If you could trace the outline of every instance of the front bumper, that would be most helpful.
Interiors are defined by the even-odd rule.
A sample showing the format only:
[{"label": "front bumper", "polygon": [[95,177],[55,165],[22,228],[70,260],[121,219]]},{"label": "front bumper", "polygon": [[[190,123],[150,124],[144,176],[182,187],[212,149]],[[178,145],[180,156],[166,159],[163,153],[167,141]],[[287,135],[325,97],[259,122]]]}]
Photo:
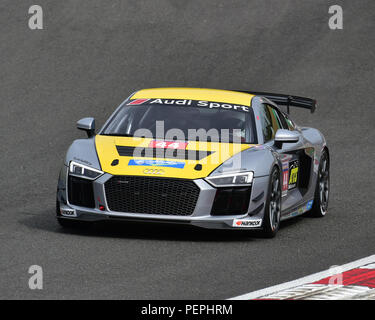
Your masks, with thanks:
[{"label": "front bumper", "polygon": [[111,220],[136,221],[181,224],[186,224],[204,228],[215,229],[259,229],[261,228],[264,211],[264,205],[267,191],[268,181],[268,177],[254,177],[248,210],[245,214],[237,215],[227,215],[215,216],[211,215],[211,211],[216,193],[216,189],[202,179],[196,179],[194,182],[200,190],[198,199],[194,210],[192,214],[187,216],[139,213],[119,212],[109,210],[106,197],[105,188],[105,183],[113,176],[106,173],[93,182],[95,204],[95,208],[88,208],[71,204],[68,199],[67,180],[68,182],[68,169],[65,165],[61,170],[58,183],[57,196],[58,210],[57,214],[59,218],[71,219],[85,221],[98,221]]}]

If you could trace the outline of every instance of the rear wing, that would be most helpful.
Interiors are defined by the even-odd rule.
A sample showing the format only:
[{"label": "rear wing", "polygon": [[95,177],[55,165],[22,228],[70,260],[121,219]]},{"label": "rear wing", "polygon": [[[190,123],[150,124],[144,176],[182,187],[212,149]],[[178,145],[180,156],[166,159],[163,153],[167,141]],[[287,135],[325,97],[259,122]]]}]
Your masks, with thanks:
[{"label": "rear wing", "polygon": [[292,107],[297,107],[302,108],[309,109],[311,113],[314,113],[316,109],[317,105],[317,104],[316,100],[308,98],[296,96],[282,94],[272,93],[260,92],[244,91],[240,91],[238,92],[243,92],[255,95],[262,96],[270,100],[278,105],[283,105],[287,107],[287,111],[289,115],[289,108]]}]

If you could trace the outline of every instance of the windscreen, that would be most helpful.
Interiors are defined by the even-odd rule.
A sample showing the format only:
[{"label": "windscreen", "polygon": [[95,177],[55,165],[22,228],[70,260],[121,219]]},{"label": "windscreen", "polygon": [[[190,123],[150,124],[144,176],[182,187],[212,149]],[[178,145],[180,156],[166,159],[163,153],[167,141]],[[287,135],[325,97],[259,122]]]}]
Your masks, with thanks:
[{"label": "windscreen", "polygon": [[218,142],[245,143],[256,143],[254,123],[254,116],[251,107],[204,101],[180,100],[168,100],[160,99],[141,101],[139,99],[129,102],[121,107],[102,131],[103,135],[146,137],[175,139],[189,141],[187,140]]}]

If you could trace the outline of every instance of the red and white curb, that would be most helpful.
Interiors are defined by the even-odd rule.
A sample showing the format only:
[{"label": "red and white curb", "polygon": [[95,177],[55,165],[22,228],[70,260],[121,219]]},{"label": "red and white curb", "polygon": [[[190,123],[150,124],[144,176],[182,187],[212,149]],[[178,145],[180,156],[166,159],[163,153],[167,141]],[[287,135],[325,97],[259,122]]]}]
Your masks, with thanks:
[{"label": "red and white curb", "polygon": [[330,267],[330,269],[292,281],[260,290],[252,292],[229,299],[230,300],[323,300],[375,300],[375,255],[367,257],[341,266]]}]

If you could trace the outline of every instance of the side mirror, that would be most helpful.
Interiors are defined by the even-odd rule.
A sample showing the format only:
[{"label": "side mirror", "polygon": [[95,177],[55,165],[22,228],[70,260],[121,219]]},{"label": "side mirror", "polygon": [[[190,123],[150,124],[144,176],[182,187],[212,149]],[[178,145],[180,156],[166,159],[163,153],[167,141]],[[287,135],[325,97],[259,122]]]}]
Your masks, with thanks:
[{"label": "side mirror", "polygon": [[282,148],[283,143],[296,143],[299,141],[300,137],[300,133],[297,131],[291,131],[284,129],[277,130],[274,140],[276,149],[277,148],[280,149]]},{"label": "side mirror", "polygon": [[89,138],[95,135],[95,119],[91,117],[87,117],[89,118],[84,118],[78,121],[77,124],[77,128],[80,130],[85,130]]}]

